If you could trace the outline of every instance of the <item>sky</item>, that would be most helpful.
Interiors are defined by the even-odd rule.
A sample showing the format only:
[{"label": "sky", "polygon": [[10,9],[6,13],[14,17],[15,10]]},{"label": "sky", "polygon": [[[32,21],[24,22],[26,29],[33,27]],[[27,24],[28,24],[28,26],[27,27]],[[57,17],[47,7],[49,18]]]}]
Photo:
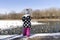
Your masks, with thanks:
[{"label": "sky", "polygon": [[0,13],[6,13],[7,12],[8,13],[12,11],[21,12],[23,9],[28,8],[32,8],[33,10],[38,9],[44,9],[53,7],[56,8],[60,8],[60,0],[0,0]]}]

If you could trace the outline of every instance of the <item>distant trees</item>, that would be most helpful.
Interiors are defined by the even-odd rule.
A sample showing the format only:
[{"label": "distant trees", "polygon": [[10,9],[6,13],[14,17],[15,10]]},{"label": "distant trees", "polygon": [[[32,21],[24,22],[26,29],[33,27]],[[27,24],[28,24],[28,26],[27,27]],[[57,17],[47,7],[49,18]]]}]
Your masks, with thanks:
[{"label": "distant trees", "polygon": [[60,18],[60,9],[55,8],[51,8],[49,9],[41,10],[37,10],[33,11],[32,16],[33,14],[33,18],[38,19],[42,19],[47,18],[49,19],[52,18],[50,19],[54,18],[52,19],[59,18]]},{"label": "distant trees", "polygon": [[[29,9],[33,11],[31,13],[31,18],[34,19],[47,19],[45,18],[50,19],[51,19],[54,18],[52,19],[60,18],[60,9],[54,8],[47,9],[43,10],[35,9],[37,10],[32,10],[31,8]],[[4,14],[0,14],[0,19],[21,19],[24,14],[25,8],[21,13],[17,13],[14,11],[9,12],[11,13]]]}]

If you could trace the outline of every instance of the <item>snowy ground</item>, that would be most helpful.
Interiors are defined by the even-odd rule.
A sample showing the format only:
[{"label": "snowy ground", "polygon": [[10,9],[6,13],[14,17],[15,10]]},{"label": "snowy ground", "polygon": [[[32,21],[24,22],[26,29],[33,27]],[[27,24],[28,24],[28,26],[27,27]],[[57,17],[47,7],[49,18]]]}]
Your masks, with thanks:
[{"label": "snowy ground", "polygon": [[41,33],[39,34],[35,34],[29,37],[30,38],[36,37],[39,36],[51,36],[56,37],[60,36],[60,33]]},{"label": "snowy ground", "polygon": [[[23,24],[22,20],[0,20],[0,28],[1,30],[5,29],[16,28],[18,25],[18,27],[22,27]],[[32,25],[41,25],[46,23],[43,23],[31,22]]]},{"label": "snowy ground", "polygon": [[[34,34],[29,37],[30,38],[32,38],[40,36],[40,37],[51,36],[55,38],[60,38],[60,33],[41,33],[39,34]],[[2,39],[6,40],[9,39],[9,40],[17,38],[24,39],[24,40],[28,38],[24,38],[22,34],[20,35],[0,35],[0,39],[4,40]]]},{"label": "snowy ground", "polygon": [[0,40],[7,40],[7,39],[11,40],[16,38],[20,38],[18,37],[22,38],[22,35],[0,35]]},{"label": "snowy ground", "polygon": [[1,30],[5,29],[14,28],[18,26],[20,26],[21,27],[23,23],[21,20],[0,20],[0,29],[3,29]]}]

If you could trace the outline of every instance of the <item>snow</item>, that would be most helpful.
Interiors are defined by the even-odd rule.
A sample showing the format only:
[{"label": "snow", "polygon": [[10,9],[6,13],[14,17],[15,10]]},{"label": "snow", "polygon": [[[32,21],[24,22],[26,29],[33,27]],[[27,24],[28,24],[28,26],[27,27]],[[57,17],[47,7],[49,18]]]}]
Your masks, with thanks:
[{"label": "snow", "polygon": [[[0,20],[0,29],[2,30],[14,28],[18,27],[22,27],[23,23],[22,20]],[[47,23],[41,23],[35,22],[31,22],[32,25],[42,25]]]},{"label": "snow", "polygon": [[60,33],[42,33],[38,34],[35,34],[29,37],[30,38],[32,38],[40,36],[60,36]]},{"label": "snow", "polygon": [[23,24],[24,23],[20,20],[0,20],[0,29],[3,29],[1,30],[5,29],[14,28],[18,26],[20,26],[20,28]]},{"label": "snow", "polygon": [[35,22],[31,22],[32,25],[45,25],[47,23],[41,23]]},{"label": "snow", "polygon": [[[58,38],[60,36],[60,33],[39,33],[39,34],[34,34],[30,36],[29,38],[39,37],[38,36],[45,37],[45,36],[52,36],[56,38],[57,37]],[[21,35],[0,35],[0,39],[15,39],[15,38],[20,38],[25,40],[25,39],[27,40],[27,38],[26,37],[23,37],[22,33]],[[58,37],[57,36],[58,36]]]},{"label": "snow", "polygon": [[13,35],[0,35],[0,39],[4,39],[5,38],[15,36]]},{"label": "snow", "polygon": [[22,37],[22,33],[21,35],[0,35],[0,39],[4,39],[4,40],[8,39],[12,39]]}]

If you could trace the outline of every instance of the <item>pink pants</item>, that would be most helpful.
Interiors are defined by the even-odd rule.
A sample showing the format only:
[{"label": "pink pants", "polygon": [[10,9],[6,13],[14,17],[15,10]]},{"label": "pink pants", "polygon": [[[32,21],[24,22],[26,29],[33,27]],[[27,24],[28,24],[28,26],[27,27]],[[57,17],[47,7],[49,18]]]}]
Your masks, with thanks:
[{"label": "pink pants", "polygon": [[23,31],[23,35],[29,37],[30,35],[30,28],[24,28]]}]

